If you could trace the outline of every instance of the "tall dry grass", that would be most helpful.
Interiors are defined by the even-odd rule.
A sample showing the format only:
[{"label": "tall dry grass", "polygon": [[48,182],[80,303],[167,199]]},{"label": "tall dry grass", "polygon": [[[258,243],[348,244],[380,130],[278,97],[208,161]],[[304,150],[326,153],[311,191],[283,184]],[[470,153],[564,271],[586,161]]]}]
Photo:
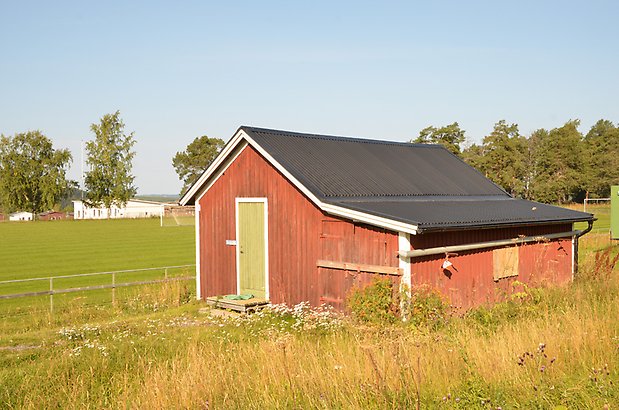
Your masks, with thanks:
[{"label": "tall dry grass", "polygon": [[[198,313],[201,304],[184,304],[182,289],[172,289],[141,302],[151,307],[158,296],[167,300],[168,308],[147,315],[119,318],[86,327],[74,327],[60,336],[57,331],[48,334],[41,347],[23,351],[0,351],[0,402],[9,408],[128,408],[132,409],[207,408],[257,409],[270,408],[504,408],[602,408],[619,403],[619,281],[616,269],[600,275],[584,269],[572,285],[564,288],[530,291],[530,297],[507,302],[492,309],[481,309],[463,317],[452,317],[440,328],[399,324],[387,326],[363,326],[348,321],[324,328],[297,326],[289,316],[221,319]],[[592,261],[580,264],[590,270]]]},{"label": "tall dry grass", "polygon": [[[538,405],[551,408],[560,404],[578,407],[597,407],[612,403],[619,398],[612,382],[617,381],[617,319],[619,311],[616,303],[580,305],[589,299],[583,290],[575,294],[576,300],[559,312],[551,311],[534,320],[524,320],[505,325],[492,334],[480,334],[464,322],[455,324],[449,331],[423,335],[404,328],[354,330],[349,333],[329,335],[316,340],[297,336],[282,336],[271,340],[249,341],[231,345],[211,345],[192,343],[170,360],[143,371],[144,379],[142,384],[118,386],[127,394],[116,404],[138,408],[171,408],[180,403],[191,408],[203,408],[208,404],[216,408],[359,408],[382,407],[414,408],[419,400],[422,406],[437,405],[463,408],[497,406]],[[600,369],[600,381],[592,383],[593,369]],[[526,352],[530,353],[523,365],[518,360]],[[612,375],[602,374],[607,368]]]}]

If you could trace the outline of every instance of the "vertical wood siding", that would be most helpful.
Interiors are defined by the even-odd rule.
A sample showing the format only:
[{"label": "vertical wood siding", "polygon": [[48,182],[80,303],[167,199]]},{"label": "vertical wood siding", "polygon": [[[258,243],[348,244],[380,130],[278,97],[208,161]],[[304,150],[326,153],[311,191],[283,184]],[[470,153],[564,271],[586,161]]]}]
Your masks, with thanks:
[{"label": "vertical wood siding", "polygon": [[[325,217],[322,221],[322,226],[320,238],[322,259],[328,260],[384,266],[398,267],[399,262],[397,257],[398,241],[397,234],[373,226],[354,224],[332,218]],[[321,286],[321,303],[327,303],[339,309],[345,309],[344,303],[347,295],[353,287],[361,287],[370,283],[378,275],[366,272],[345,271],[320,267],[319,272],[319,278]],[[398,289],[399,277],[389,276],[394,284],[394,289]]]},{"label": "vertical wood siding", "polygon": [[235,239],[235,197],[266,197],[268,201],[269,273],[270,298],[272,302],[294,304],[307,300],[314,305],[330,303],[341,309],[346,295],[352,286],[369,282],[374,275],[334,269],[317,268],[318,259],[397,267],[397,234],[383,229],[360,225],[325,214],[252,148],[248,145],[200,200],[201,264],[201,289],[203,297],[236,292],[236,248],[225,244],[227,239]]},{"label": "vertical wood siding", "polygon": [[[572,279],[572,253],[571,238],[518,245],[518,276],[500,279],[496,283],[493,278],[493,248],[462,252],[458,252],[458,256],[450,256],[449,261],[453,263],[453,269],[443,271],[442,264],[445,259],[443,254],[412,259],[411,266],[413,288],[428,287],[438,291],[448,298],[451,304],[458,309],[465,309],[482,304],[496,302],[511,294],[522,290],[522,286],[513,286],[515,281],[534,286],[549,284],[564,284]],[[526,236],[532,236],[570,231],[572,228],[571,224],[558,225],[450,232],[411,236],[411,247],[416,249],[473,243]]]}]

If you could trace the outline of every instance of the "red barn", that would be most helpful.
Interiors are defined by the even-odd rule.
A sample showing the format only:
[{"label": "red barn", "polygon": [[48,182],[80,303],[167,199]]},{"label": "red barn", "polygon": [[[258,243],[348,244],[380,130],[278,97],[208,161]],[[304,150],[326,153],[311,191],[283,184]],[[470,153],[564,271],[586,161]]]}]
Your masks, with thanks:
[{"label": "red barn", "polygon": [[240,128],[205,172],[180,200],[181,205],[196,204],[197,298],[219,295],[247,293],[278,303],[293,304],[307,300],[314,305],[329,303],[341,309],[351,286],[368,282],[377,275],[385,275],[403,286],[435,288],[448,298],[453,305],[465,308],[496,300],[509,291],[514,280],[533,285],[569,283],[575,273],[578,238],[584,232],[572,230],[575,221],[594,221],[590,214],[514,198],[447,150],[440,146],[305,134],[244,126]]}]

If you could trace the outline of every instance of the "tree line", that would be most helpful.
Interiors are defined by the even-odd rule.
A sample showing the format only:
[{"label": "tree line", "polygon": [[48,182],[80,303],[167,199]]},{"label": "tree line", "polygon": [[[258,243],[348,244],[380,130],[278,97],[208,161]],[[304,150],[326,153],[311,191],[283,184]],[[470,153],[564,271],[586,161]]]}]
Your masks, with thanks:
[{"label": "tree line", "polygon": [[[472,166],[513,196],[546,203],[564,203],[582,201],[585,197],[600,198],[610,196],[610,185],[619,185],[619,126],[602,118],[585,135],[579,131],[580,120],[568,120],[563,126],[551,129],[539,129],[526,136],[520,133],[518,125],[501,120],[494,124],[493,130],[478,144],[466,144],[466,133],[457,122],[442,126],[430,126],[421,130],[417,138],[411,139],[410,143],[427,143],[440,144]],[[173,158],[173,165],[184,184],[181,195],[194,183],[222,149],[225,143],[220,139],[203,136],[196,139]]]},{"label": "tree line", "polygon": [[[466,144],[466,133],[457,122],[443,126],[430,126],[421,130],[418,136],[408,142],[441,144],[514,196],[546,203],[564,203],[581,200],[585,197],[608,197],[611,185],[619,185],[619,126],[602,118],[585,135],[579,131],[579,120],[570,120],[561,127],[535,130],[527,136],[521,134],[517,125],[500,119],[480,144]],[[68,149],[55,149],[50,139],[39,131],[30,131],[10,136],[0,135],[0,210],[10,212],[27,210],[35,214],[51,209],[78,187],[78,183],[67,178],[67,171],[73,159]],[[114,205],[122,206],[137,193],[132,168],[135,141],[133,132],[127,134],[119,111],[106,115],[89,127],[94,137],[85,144],[87,170],[84,174],[85,203],[89,206],[110,208]],[[181,195],[190,188],[223,148],[224,140],[202,136],[194,139],[183,151],[178,151],[172,159],[172,164],[183,184]]]},{"label": "tree line", "polygon": [[[78,183],[67,178],[67,171],[73,159],[69,149],[55,149],[51,140],[39,131],[29,131],[9,136],[0,135],[0,209],[4,212],[27,211],[32,212],[34,217],[40,213],[52,209],[78,187]],[[132,148],[135,143],[134,134],[124,132],[125,125],[120,116],[120,111],[104,115],[98,123],[94,123],[89,127],[95,138],[86,142],[85,148],[88,170],[84,174],[85,204],[96,207],[103,206],[109,211],[113,205],[123,206],[138,191],[133,183],[132,164],[135,153]]]},{"label": "tree line", "polygon": [[601,198],[610,196],[610,185],[619,185],[619,126],[608,120],[601,119],[592,126],[585,135],[579,130],[580,120],[571,120],[559,127],[548,130],[543,128],[534,131],[527,136],[521,134],[517,125],[503,120],[498,121],[491,132],[478,144],[465,145],[465,131],[461,129],[457,122],[441,127],[428,127],[422,130],[417,138],[411,140],[412,143],[434,143],[442,145],[478,170],[513,196],[548,203],[564,203],[581,201],[586,197]]}]

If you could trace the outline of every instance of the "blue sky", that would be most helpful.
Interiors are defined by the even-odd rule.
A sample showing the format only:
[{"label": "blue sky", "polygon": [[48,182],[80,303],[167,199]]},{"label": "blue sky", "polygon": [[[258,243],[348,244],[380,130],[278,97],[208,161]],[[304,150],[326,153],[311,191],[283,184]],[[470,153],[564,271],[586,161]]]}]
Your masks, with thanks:
[{"label": "blue sky", "polygon": [[133,166],[139,193],[177,193],[181,187],[170,160],[198,135],[228,139],[241,124],[300,131],[404,141],[417,136],[422,127],[459,122],[471,142],[479,142],[500,118],[519,124],[522,133],[559,126],[569,119],[581,118],[584,133],[600,117],[619,122],[619,6],[614,2],[489,1],[383,2],[354,1],[166,2],[147,1],[65,2],[12,2],[0,0],[0,133],[7,135],[40,128],[60,148],[69,148],[75,157],[70,176],[79,180],[81,140],[93,138],[88,126],[105,114],[120,110],[128,131],[135,131],[137,155]]}]

